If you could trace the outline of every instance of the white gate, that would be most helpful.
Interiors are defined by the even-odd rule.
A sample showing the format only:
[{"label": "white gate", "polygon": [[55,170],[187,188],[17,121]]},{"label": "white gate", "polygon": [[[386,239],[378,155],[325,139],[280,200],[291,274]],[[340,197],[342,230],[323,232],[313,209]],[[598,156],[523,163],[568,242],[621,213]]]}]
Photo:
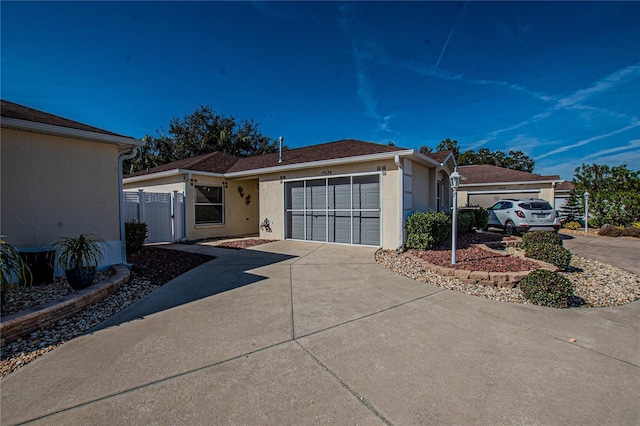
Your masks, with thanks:
[{"label": "white gate", "polygon": [[125,221],[134,220],[148,224],[149,234],[146,243],[169,242],[175,242],[185,237],[185,228],[184,195],[176,191],[169,193],[146,193],[141,189],[136,192],[124,192]]}]

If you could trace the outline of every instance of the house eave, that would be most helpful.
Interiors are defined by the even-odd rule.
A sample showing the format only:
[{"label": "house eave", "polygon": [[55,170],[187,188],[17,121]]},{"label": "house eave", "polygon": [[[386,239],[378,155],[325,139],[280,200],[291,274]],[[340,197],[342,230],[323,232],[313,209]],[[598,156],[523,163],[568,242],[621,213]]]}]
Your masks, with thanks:
[{"label": "house eave", "polygon": [[42,123],[7,117],[0,117],[0,125],[5,128],[70,138],[118,145],[121,151],[127,150],[133,147],[134,148],[144,145],[144,141],[128,137],[107,134]]},{"label": "house eave", "polygon": [[179,175],[196,174],[202,176],[207,176],[214,177],[225,178],[225,174],[194,170],[184,169],[170,169],[172,170],[161,171],[163,172],[151,173],[142,175],[123,178],[123,183],[127,184],[132,183],[140,182]]},{"label": "house eave", "polygon": [[411,156],[415,150],[402,150],[383,153],[341,158],[337,159],[326,160],[298,163],[294,164],[263,168],[229,173],[225,173],[224,176],[229,179],[238,178],[252,177],[266,174],[277,173],[306,168],[311,168],[332,166],[352,163],[357,162],[363,162],[385,160],[393,160],[396,155],[401,156]]},{"label": "house eave", "polygon": [[493,186],[500,185],[508,185],[531,184],[541,184],[543,183],[550,184],[562,182],[563,180],[559,179],[557,180],[545,180],[523,181],[518,181],[498,182],[476,183],[461,183],[459,188],[463,189],[466,187]]}]

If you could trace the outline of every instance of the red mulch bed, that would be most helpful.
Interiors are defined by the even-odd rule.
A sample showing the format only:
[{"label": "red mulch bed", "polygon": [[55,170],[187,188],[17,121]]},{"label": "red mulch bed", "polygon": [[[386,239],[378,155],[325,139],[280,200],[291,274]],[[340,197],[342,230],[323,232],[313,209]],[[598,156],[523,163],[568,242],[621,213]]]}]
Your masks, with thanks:
[{"label": "red mulch bed", "polygon": [[152,282],[162,285],[167,282],[200,265],[216,258],[215,257],[199,254],[146,246],[140,252],[132,254],[128,260],[133,264],[132,269],[134,274],[142,276]]},{"label": "red mulch bed", "polygon": [[457,244],[456,255],[456,266],[451,265],[451,246],[442,246],[435,249],[427,251],[411,250],[411,253],[429,263],[444,267],[474,271],[499,272],[509,272],[528,271],[541,268],[538,263],[525,259],[513,256],[509,256],[493,253],[476,246],[476,244],[513,239],[512,237],[505,237],[496,234],[480,233],[474,233],[459,237]]},{"label": "red mulch bed", "polygon": [[217,245],[216,247],[228,248],[241,249],[251,247],[276,241],[277,240],[259,239],[245,239],[243,240],[238,240],[226,242]]}]

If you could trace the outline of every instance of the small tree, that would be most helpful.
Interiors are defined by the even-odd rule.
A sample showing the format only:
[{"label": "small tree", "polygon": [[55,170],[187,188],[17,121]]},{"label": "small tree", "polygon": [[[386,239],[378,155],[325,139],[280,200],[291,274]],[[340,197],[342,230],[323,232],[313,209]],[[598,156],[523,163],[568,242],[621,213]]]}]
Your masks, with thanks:
[{"label": "small tree", "polygon": [[583,195],[585,191],[589,191],[589,209],[590,223],[599,228],[605,224],[624,226],[628,225],[639,220],[640,216],[640,172],[628,169],[626,165],[612,167],[605,165],[592,164],[588,165],[583,164],[575,170],[574,181],[575,187],[571,192],[570,204],[580,206],[580,214],[584,216],[584,206]]}]

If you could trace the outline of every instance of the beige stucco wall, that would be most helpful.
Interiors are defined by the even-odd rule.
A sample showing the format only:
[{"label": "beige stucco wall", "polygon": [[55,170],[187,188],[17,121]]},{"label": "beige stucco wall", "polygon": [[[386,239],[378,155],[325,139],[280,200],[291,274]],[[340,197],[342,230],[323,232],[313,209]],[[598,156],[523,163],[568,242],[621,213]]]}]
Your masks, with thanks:
[{"label": "beige stucco wall", "polygon": [[[479,191],[487,192],[486,191],[501,193],[501,191],[523,191],[532,190],[539,191],[539,197],[549,202],[553,207],[555,202],[555,189],[553,188],[551,183],[531,183],[527,184],[506,184],[486,185],[461,188],[458,194],[458,207],[464,207],[468,201],[470,192]],[[502,198],[510,198],[510,194],[505,192]]]},{"label": "beige stucco wall", "polygon": [[276,239],[284,239],[284,187],[282,179],[321,178],[332,176],[362,173],[381,173],[382,211],[382,248],[395,249],[399,241],[399,226],[398,219],[399,215],[398,194],[399,190],[398,175],[398,170],[393,160],[384,160],[372,162],[354,163],[343,165],[313,168],[264,175],[260,177],[260,202],[259,223],[268,218],[271,225],[272,233],[262,229],[260,233],[261,238]]},{"label": "beige stucco wall", "polygon": [[116,145],[46,135],[3,128],[1,132],[1,220],[0,225],[2,234],[14,245],[21,248],[43,247],[54,238],[77,235],[81,233],[95,234],[107,241],[119,241],[118,151]]},{"label": "beige stucco wall", "polygon": [[[187,183],[185,203],[186,207],[186,240],[195,240],[211,238],[240,236],[258,234],[258,215],[259,197],[256,179],[228,180],[224,177],[208,176],[192,173],[191,177]],[[195,185],[214,186],[223,186],[225,212],[224,224],[209,224],[195,225]],[[176,175],[136,182],[124,183],[125,191],[136,191],[141,188],[146,192],[155,192],[166,193],[177,191],[184,194],[186,174],[176,174]],[[240,196],[238,189],[240,185],[243,189],[244,197]],[[250,195],[250,203],[246,203],[246,196]]]}]

